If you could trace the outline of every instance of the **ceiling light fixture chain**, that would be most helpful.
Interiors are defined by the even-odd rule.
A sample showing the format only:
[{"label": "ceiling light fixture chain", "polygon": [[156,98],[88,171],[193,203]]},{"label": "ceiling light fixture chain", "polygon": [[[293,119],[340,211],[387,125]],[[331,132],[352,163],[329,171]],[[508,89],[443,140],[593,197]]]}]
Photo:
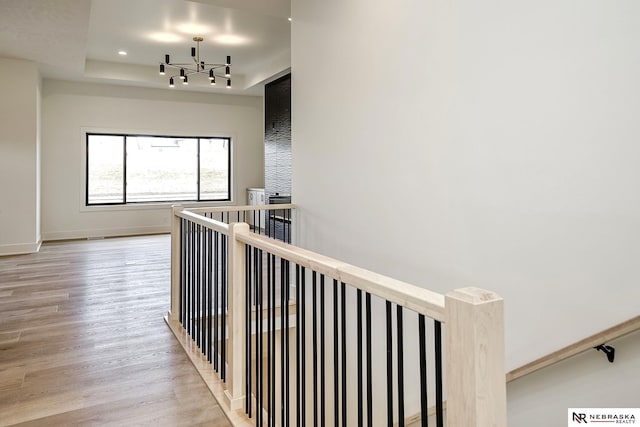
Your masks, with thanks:
[{"label": "ceiling light fixture chain", "polygon": [[[195,74],[208,74],[209,80],[212,86],[216,85],[216,78],[226,78],[227,82],[226,87],[231,89],[231,75],[230,71],[231,61],[231,57],[227,55],[225,64],[215,63],[207,63],[200,59],[200,43],[205,39],[201,36],[194,36],[192,41],[196,42],[196,46],[191,48],[191,56],[195,64],[185,63],[171,63],[169,54],[165,54],[165,61],[160,63],[160,75],[165,75],[165,70],[168,66],[178,71],[178,73],[170,77],[169,82],[169,87],[174,87],[174,78],[179,77],[182,81],[184,85],[188,85],[188,76]],[[215,71],[224,68],[224,74],[219,74]]]}]

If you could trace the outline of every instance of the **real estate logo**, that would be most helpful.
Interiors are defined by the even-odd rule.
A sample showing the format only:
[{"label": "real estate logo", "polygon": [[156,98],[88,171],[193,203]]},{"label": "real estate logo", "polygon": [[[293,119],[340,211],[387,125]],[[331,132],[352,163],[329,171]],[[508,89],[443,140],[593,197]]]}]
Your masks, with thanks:
[{"label": "real estate logo", "polygon": [[584,413],[579,413],[573,412],[573,421],[577,423],[587,423],[586,418],[586,414]]},{"label": "real estate logo", "polygon": [[597,425],[616,425],[621,424],[632,425],[637,423],[640,418],[640,408],[568,408],[568,426],[585,425],[583,424],[597,423]]}]

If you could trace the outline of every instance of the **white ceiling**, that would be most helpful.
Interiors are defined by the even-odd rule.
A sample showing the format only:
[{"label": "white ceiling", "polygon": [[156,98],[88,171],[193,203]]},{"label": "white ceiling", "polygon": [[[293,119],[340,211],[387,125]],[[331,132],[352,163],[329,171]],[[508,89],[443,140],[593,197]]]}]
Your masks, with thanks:
[{"label": "white ceiling", "polygon": [[[222,84],[211,88],[205,75],[192,77],[188,86],[177,85],[173,90],[185,90],[256,95],[262,93],[262,82],[282,74],[290,68],[290,0],[0,0],[0,56],[25,59],[37,62],[44,77],[151,87],[168,88],[168,76],[159,76],[158,69],[166,54],[170,54],[173,62],[190,62],[190,47],[196,45],[192,40],[195,35],[205,37],[200,47],[200,59],[210,63],[223,63],[229,54],[232,58],[232,74],[233,88],[227,91]],[[118,55],[119,50],[127,51],[127,56]]]}]

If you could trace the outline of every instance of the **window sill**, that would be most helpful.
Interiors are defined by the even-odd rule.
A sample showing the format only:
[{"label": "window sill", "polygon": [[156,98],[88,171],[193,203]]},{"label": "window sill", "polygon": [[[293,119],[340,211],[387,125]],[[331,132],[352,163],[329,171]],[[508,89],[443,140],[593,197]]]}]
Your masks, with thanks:
[{"label": "window sill", "polygon": [[233,200],[227,200],[214,202],[213,201],[203,202],[163,202],[141,203],[137,203],[117,205],[80,205],[80,212],[98,212],[121,211],[132,211],[155,210],[162,210],[169,209],[173,206],[182,206],[186,208],[196,208],[211,207],[228,206],[234,204]]}]

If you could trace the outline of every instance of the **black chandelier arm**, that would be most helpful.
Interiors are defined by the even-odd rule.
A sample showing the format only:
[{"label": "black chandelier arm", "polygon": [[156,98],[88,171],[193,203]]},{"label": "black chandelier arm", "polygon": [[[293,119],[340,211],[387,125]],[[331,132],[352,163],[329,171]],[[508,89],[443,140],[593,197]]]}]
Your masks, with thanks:
[{"label": "black chandelier arm", "polygon": [[201,71],[185,66],[173,66],[171,67],[179,71],[180,70],[184,70],[185,75],[191,74],[200,73]]},{"label": "black chandelier arm", "polygon": [[[216,85],[216,78],[222,79],[226,79],[226,83],[227,88],[231,88],[231,73],[230,69],[231,63],[231,56],[226,56],[226,63],[208,63],[200,60],[200,43],[205,39],[201,36],[194,36],[192,41],[196,42],[196,47],[191,47],[191,56],[194,63],[172,63],[169,54],[165,54],[165,61],[159,63],[159,69],[160,75],[165,75],[165,68],[169,67],[178,73],[169,77],[169,86],[174,88],[175,78],[181,79],[184,84],[188,84],[188,76],[195,74],[207,74],[212,85]],[[224,68],[224,74],[217,73],[214,71]]]},{"label": "black chandelier arm", "polygon": [[223,68],[226,67],[226,64],[212,63],[205,63],[204,65],[207,67],[215,69],[219,68]]},{"label": "black chandelier arm", "polygon": [[[185,65],[177,64],[176,65],[170,64],[163,64],[163,65],[171,67],[174,69],[179,71],[181,69],[185,70],[185,75],[195,74],[200,73],[205,74],[210,73],[210,70],[216,70],[220,68],[224,68],[226,66],[217,67],[213,67],[201,69],[197,69],[191,68]],[[214,76],[224,78],[228,78],[232,75],[221,74],[215,73]]]},{"label": "black chandelier arm", "polygon": [[[204,72],[200,71],[201,72],[196,71],[193,71],[189,72],[185,72],[185,76],[191,76],[197,74],[204,74],[208,76],[208,72]],[[231,76],[227,76],[223,74],[214,74],[215,78],[224,79],[231,79]],[[175,75],[167,76],[170,78],[181,78],[180,74],[173,74]]]},{"label": "black chandelier arm", "polygon": [[192,65],[192,63],[166,63],[162,62],[159,64],[163,65],[177,68],[184,67]]},{"label": "black chandelier arm", "polygon": [[[185,68],[193,64],[189,63],[172,63],[160,62],[160,66],[161,65],[177,68]],[[205,67],[217,69],[218,68],[223,68],[227,66],[226,64],[214,63],[204,63]],[[195,63],[198,65],[204,65],[201,63]]]}]

